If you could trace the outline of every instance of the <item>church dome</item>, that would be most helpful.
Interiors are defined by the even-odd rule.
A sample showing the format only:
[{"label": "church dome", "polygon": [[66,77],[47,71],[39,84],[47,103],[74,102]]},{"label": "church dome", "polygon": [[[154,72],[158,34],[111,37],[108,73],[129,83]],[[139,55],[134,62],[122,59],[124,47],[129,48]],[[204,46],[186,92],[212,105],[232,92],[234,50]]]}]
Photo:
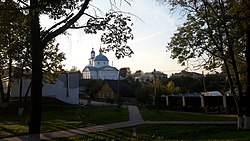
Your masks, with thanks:
[{"label": "church dome", "polygon": [[94,60],[95,61],[109,61],[108,58],[101,53],[98,53],[100,54],[96,56]]}]

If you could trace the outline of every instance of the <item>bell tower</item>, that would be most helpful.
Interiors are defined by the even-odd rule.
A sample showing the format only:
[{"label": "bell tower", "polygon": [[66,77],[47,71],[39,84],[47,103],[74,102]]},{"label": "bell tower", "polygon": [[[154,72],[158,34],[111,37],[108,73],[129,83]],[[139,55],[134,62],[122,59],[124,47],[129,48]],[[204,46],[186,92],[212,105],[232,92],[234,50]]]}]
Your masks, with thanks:
[{"label": "bell tower", "polygon": [[89,66],[93,66],[94,63],[93,62],[95,57],[95,53],[94,48],[92,48],[91,55],[89,56],[91,56],[89,60]]},{"label": "bell tower", "polygon": [[95,57],[95,53],[94,48],[92,48],[91,55],[91,59],[94,59]]}]

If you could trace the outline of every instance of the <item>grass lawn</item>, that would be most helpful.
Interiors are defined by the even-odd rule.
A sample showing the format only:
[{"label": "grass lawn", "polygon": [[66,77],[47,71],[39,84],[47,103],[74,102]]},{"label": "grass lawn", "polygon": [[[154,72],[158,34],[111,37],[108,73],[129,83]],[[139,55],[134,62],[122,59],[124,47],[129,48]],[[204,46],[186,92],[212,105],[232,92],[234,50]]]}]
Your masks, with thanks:
[{"label": "grass lawn", "polygon": [[211,114],[193,113],[175,112],[161,110],[157,110],[144,108],[139,108],[141,113],[144,120],[159,121],[237,121],[237,118],[235,117],[230,117],[220,116],[215,114]]},{"label": "grass lawn", "polygon": [[[128,110],[124,108],[118,112],[115,107],[94,107],[92,106],[83,108],[82,112],[86,117],[86,124],[84,125],[78,115],[79,111],[79,106],[72,106],[63,104],[59,106],[52,106],[44,105],[43,108],[41,128],[41,132],[60,130],[69,129],[87,126],[98,124],[104,124],[124,121],[130,120],[128,118]],[[18,110],[15,104],[9,106],[8,112],[5,113],[0,111],[0,138],[25,134],[27,134],[28,130],[28,126],[27,122],[29,118],[28,113],[22,116],[18,116]]]},{"label": "grass lawn", "polygon": [[236,140],[241,141],[246,141],[250,140],[250,131],[237,131],[235,126],[227,125],[220,126],[210,125],[143,125],[139,126],[136,126],[136,137],[132,137],[132,128],[114,129],[101,132],[93,133],[85,133],[80,135],[76,135],[65,138],[61,138],[51,139],[51,141],[111,141],[109,140],[116,141],[126,141],[130,140],[139,141],[153,141],[176,140],[215,140],[221,140],[232,141]]},{"label": "grass lawn", "polygon": [[[98,124],[104,124],[125,121],[129,120],[128,117],[128,110],[123,107],[121,113],[116,110],[117,107],[83,107],[81,110],[86,119],[86,124],[82,123],[79,114],[80,107],[52,101],[48,103],[44,103],[43,107],[41,131],[43,132],[76,128]],[[140,126],[136,126],[136,138],[133,140],[159,140],[157,141],[166,140],[240,140],[250,140],[250,131],[237,131],[236,126],[224,125],[222,126],[216,125],[142,125]],[[161,110],[152,110],[144,108],[139,108],[144,120],[181,121],[237,121],[236,117],[222,117],[217,115],[207,114],[193,114],[177,112],[172,112]],[[17,115],[17,103],[12,103],[9,107],[7,114],[0,111],[0,138],[25,134],[27,134],[28,128],[27,122],[29,118],[28,113],[21,116]],[[88,140],[89,141],[102,141],[117,140],[122,141],[131,140],[132,136],[132,128],[124,128],[122,129],[117,129],[94,133],[85,133],[82,135],[75,135],[70,137],[53,139],[55,141],[62,141],[66,140],[73,141],[73,140],[80,141]]]}]

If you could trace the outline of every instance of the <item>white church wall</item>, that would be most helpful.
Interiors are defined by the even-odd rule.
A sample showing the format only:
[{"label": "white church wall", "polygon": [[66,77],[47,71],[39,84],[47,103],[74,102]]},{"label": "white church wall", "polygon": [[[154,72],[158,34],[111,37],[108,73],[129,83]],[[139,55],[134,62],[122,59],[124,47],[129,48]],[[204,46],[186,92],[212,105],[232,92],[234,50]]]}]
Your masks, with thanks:
[{"label": "white church wall", "polygon": [[91,78],[89,79],[97,79],[97,71],[91,71],[90,74],[91,74]]},{"label": "white church wall", "polygon": [[[79,96],[78,98],[79,90],[79,74],[77,73],[69,73],[69,76],[67,73],[63,73],[65,74],[60,75],[55,84],[50,84],[46,83],[44,84],[43,89],[42,95],[45,96],[54,97],[63,101],[67,103],[74,104],[78,104],[79,102]],[[11,97],[19,97],[19,92],[20,82],[16,80],[17,81],[14,81],[12,90],[11,95]],[[23,80],[22,95],[24,97],[30,82],[30,80]],[[29,97],[30,95],[30,91],[28,95]]]},{"label": "white church wall", "polygon": [[84,79],[90,79],[91,77],[91,72],[89,71],[85,71],[87,70],[83,71],[82,75]]},{"label": "white church wall", "polygon": [[111,71],[99,71],[99,75],[100,73],[99,78],[102,79],[117,80],[118,78],[118,71],[115,70]]},{"label": "white church wall", "polygon": [[[95,55],[94,49],[92,48],[91,54],[91,58],[89,60],[93,62],[93,67],[91,63],[89,63],[89,65],[84,68],[82,75],[83,73],[83,79],[103,79],[114,80],[118,80],[119,75],[118,70],[114,67],[109,66],[109,62],[107,57],[100,52],[100,54],[96,56]],[[89,71],[89,75],[88,73]],[[92,67],[89,67],[90,66]]]}]

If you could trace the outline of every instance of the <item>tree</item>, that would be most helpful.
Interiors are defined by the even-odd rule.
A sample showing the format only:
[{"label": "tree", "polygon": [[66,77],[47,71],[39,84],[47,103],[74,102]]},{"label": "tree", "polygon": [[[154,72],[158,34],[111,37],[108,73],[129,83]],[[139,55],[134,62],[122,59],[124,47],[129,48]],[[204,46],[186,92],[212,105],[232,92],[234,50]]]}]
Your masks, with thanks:
[{"label": "tree", "polygon": [[135,93],[137,100],[145,104],[149,104],[151,105],[153,100],[152,99],[153,88],[152,85],[150,85],[146,83],[137,82],[141,84],[136,88],[135,89]]},{"label": "tree", "polygon": [[[0,15],[0,20],[1,18],[0,25],[0,58],[1,62],[0,67],[1,67],[0,72],[0,76],[1,82],[3,77],[4,78],[8,78],[8,87],[7,94],[4,94],[3,90],[1,90],[1,97],[3,102],[8,104],[9,99],[10,97],[10,93],[12,81],[12,72],[14,65],[17,65],[16,60],[20,60],[20,56],[24,55],[23,52],[24,47],[27,40],[26,33],[26,31],[22,29],[27,29],[27,23],[26,25],[24,24],[28,22],[27,21],[24,14],[18,11],[2,11]],[[16,8],[17,4],[11,1],[6,1],[8,2],[0,2],[0,9],[5,8]],[[2,88],[3,83],[2,81],[0,84]]]},{"label": "tree", "polygon": [[138,77],[142,76],[143,72],[144,71],[138,70],[133,74],[132,73],[133,77]]},{"label": "tree", "polygon": [[[9,82],[8,83],[8,90],[6,95],[4,92],[1,92],[1,96],[3,100],[5,106],[7,106],[9,101],[10,94],[12,82],[14,80],[19,80],[20,85],[19,98],[19,114],[22,114],[24,103],[22,101],[22,79],[31,78],[30,74],[31,70],[31,59],[30,50],[31,52],[30,45],[30,35],[29,31],[28,18],[26,14],[19,10],[15,10],[15,8],[18,8],[18,4],[10,0],[11,1],[1,2],[0,4],[0,8],[2,11],[0,14],[1,19],[3,19],[0,25],[1,34],[0,43],[1,49],[0,51],[2,55],[0,60],[4,60],[1,65],[2,65],[1,74],[1,78],[7,78]],[[51,40],[45,48],[44,54],[43,65],[43,82],[53,83],[62,71],[62,65],[61,63],[65,58],[63,53],[59,53],[58,44],[54,44],[55,40]],[[4,72],[8,72],[8,76],[4,73]],[[7,8],[10,10],[3,10]],[[3,85],[3,83],[0,84]]]},{"label": "tree", "polygon": [[131,72],[129,67],[125,67],[127,68],[122,68],[119,70],[120,76],[122,76],[123,78],[127,78],[130,74],[131,76]]},{"label": "tree", "polygon": [[[231,90],[234,94],[235,99],[238,111],[238,128],[241,129],[244,122],[243,117],[244,114],[242,102],[243,94],[242,84],[240,82],[240,78],[237,60],[241,60],[247,63],[247,58],[248,50],[246,37],[248,37],[247,32],[245,32],[249,30],[242,31],[242,29],[249,29],[249,15],[245,12],[248,11],[246,7],[249,7],[249,3],[244,0],[240,1],[221,0],[215,1],[200,0],[198,1],[171,1],[169,2],[172,7],[172,11],[178,7],[182,8],[187,16],[187,20],[182,27],[178,28],[178,32],[171,38],[171,41],[168,45],[168,50],[171,50],[172,54],[172,58],[178,58],[179,62],[182,63],[186,60],[193,58],[203,58],[201,66],[207,69],[211,69],[221,67],[221,65],[224,65],[228,78]],[[245,129],[250,129],[249,119],[250,118],[246,117],[245,124]],[[234,10],[236,6],[238,10],[242,8],[246,9],[246,11],[236,13]],[[247,3],[246,5],[243,5],[243,1]],[[231,65],[232,70],[228,69]],[[237,89],[237,94],[235,90],[235,89]],[[249,95],[249,92],[246,93]]]},{"label": "tree", "polygon": [[44,49],[44,53],[43,54],[44,58],[42,62],[43,76],[43,82],[48,83],[55,83],[55,82],[59,75],[63,73],[64,71],[63,67],[65,66],[61,63],[67,58],[65,58],[65,54],[63,52],[59,52],[59,43],[55,44],[55,39],[52,39],[46,46]]},{"label": "tree", "polygon": [[159,78],[155,78],[153,81],[152,85],[154,86],[152,86],[155,90],[155,95],[153,96],[158,97],[162,95],[165,95],[166,93],[166,86],[163,85],[161,79]]},{"label": "tree", "polygon": [[221,91],[219,92],[224,93],[228,91],[228,87],[229,87],[226,74],[224,73],[217,73],[213,74],[206,74],[205,76],[205,80],[206,90],[209,91]]},{"label": "tree", "polygon": [[68,71],[72,72],[76,72],[79,71],[77,67],[76,66],[72,66],[72,68]]},{"label": "tree", "polygon": [[96,79],[98,80],[90,80],[88,90],[87,89],[89,96],[90,94],[90,98],[95,98],[93,97],[97,94],[101,87],[103,83],[103,80],[102,80]]},{"label": "tree", "polygon": [[173,81],[169,81],[166,86],[167,92],[167,94],[179,94],[181,89],[179,88],[181,87],[175,86],[175,85]]},{"label": "tree", "polygon": [[[104,32],[101,38],[102,42],[107,45],[103,51],[107,51],[114,50],[117,58],[120,58],[126,56],[131,56],[133,53],[129,46],[126,45],[128,39],[133,39],[132,31],[128,22],[130,22],[130,17],[124,15],[124,13],[112,11],[108,13],[103,17],[96,15],[89,15],[86,11],[90,5],[90,0],[81,0],[83,1],[75,0],[40,0],[30,0],[29,4],[25,2],[27,1],[17,0],[18,7],[13,10],[20,10],[25,13],[28,13],[30,25],[30,34],[31,38],[30,42],[31,48],[32,68],[32,75],[31,98],[31,109],[29,125],[29,140],[39,140],[40,128],[41,123],[42,99],[42,90],[43,68],[44,50],[48,43],[57,36],[65,32],[67,29],[72,28],[76,29],[80,28],[84,28],[86,33],[96,34],[98,29]],[[49,15],[49,17],[61,21],[49,28],[45,32],[41,32],[41,28],[39,22],[39,18],[41,14]],[[89,19],[85,25],[77,25],[78,19],[84,15],[88,17]]]},{"label": "tree", "polygon": [[188,75],[183,75],[179,76],[171,76],[168,80],[168,82],[172,81],[175,85],[176,86],[180,88],[180,92],[183,93],[195,92],[199,92],[204,91],[202,83],[202,79],[200,78],[194,78]]},{"label": "tree", "polygon": [[[250,101],[250,15],[249,17],[250,9],[250,2],[246,0],[241,0],[239,1],[232,1],[232,5],[231,9],[230,9],[233,16],[236,19],[237,23],[238,30],[237,35],[241,36],[243,40],[244,41],[238,43],[243,43],[246,47],[244,48],[245,50],[243,54],[242,55],[244,56],[246,63],[246,89],[245,87],[246,93],[246,101]],[[249,102],[247,102],[245,114],[245,124],[244,122],[245,128],[249,129],[250,127],[250,106]]]}]

